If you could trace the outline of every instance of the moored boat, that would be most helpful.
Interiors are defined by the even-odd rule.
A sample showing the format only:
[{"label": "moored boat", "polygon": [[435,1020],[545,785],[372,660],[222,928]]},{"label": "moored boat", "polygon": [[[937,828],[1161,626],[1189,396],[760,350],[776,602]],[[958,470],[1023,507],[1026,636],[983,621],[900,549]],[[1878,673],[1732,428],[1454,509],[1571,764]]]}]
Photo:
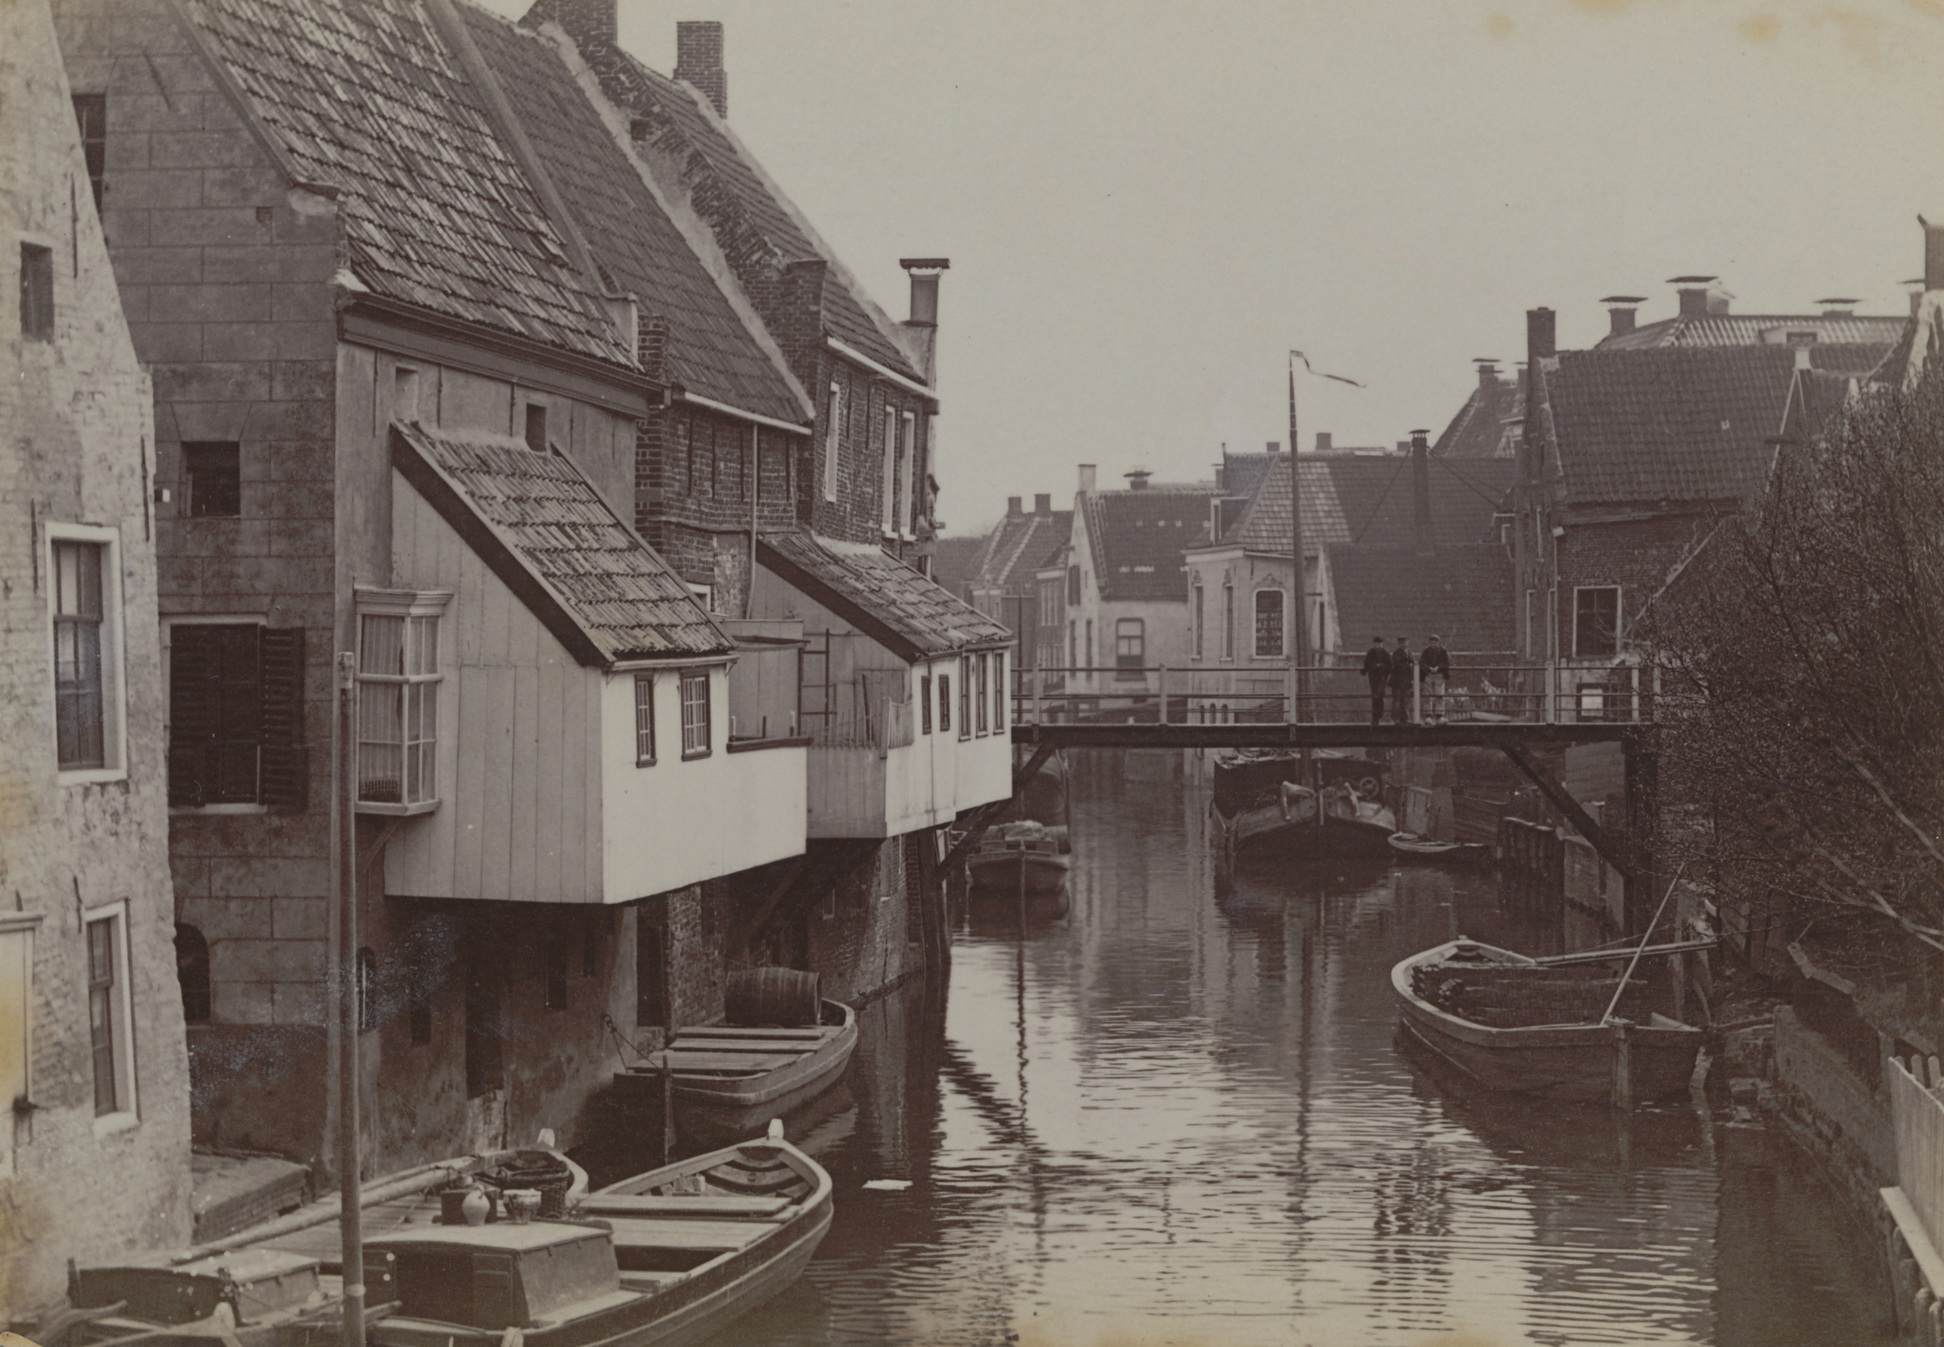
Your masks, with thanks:
[{"label": "moored boat", "polygon": [[1698,1029],[1645,1008],[1646,991],[1635,983],[1616,1008],[1635,1019],[1609,1019],[1607,1009],[1622,981],[1589,965],[1557,966],[1478,942],[1460,939],[1421,952],[1394,965],[1391,980],[1402,1023],[1424,1046],[1472,1078],[1493,1089],[1580,1102],[1650,1100],[1685,1093],[1703,1037]]},{"label": "moored boat", "polygon": [[1408,832],[1396,832],[1387,839],[1390,850],[1402,859],[1414,861],[1455,865],[1480,865],[1492,860],[1492,847],[1487,844],[1436,840]]},{"label": "moored boat", "polygon": [[1325,844],[1334,854],[1382,855],[1390,852],[1389,839],[1398,829],[1393,811],[1374,799],[1365,799],[1347,785],[1325,787],[1323,798]]},{"label": "moored boat", "polygon": [[1071,866],[1066,829],[1027,821],[1002,825],[989,831],[966,859],[968,875],[974,885],[992,889],[1015,891],[1023,887],[1028,893],[1051,894],[1063,887]]},{"label": "moored boat", "polygon": [[665,1051],[654,1054],[615,1076],[617,1089],[635,1090],[667,1072],[672,1075],[674,1121],[682,1136],[703,1145],[760,1136],[769,1122],[810,1101],[841,1078],[857,1044],[856,1012],[846,1004],[823,999],[817,1024],[793,1026],[735,1024],[679,1028]]},{"label": "moored boat", "polygon": [[1217,808],[1216,815],[1228,828],[1231,845],[1241,847],[1261,844],[1272,839],[1279,842],[1296,840],[1297,830],[1305,824],[1315,825],[1316,801],[1314,792],[1303,786],[1288,782],[1278,782],[1265,787],[1251,799],[1230,812]]}]

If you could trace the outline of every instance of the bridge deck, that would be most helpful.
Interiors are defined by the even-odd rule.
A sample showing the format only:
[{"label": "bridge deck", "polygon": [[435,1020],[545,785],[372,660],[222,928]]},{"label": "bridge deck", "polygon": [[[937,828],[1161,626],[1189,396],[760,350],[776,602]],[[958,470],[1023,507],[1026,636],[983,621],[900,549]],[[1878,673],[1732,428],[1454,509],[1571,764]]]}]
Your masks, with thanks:
[{"label": "bridge deck", "polygon": [[1015,744],[1067,747],[1152,748],[1424,748],[1534,746],[1557,744],[1620,743],[1652,726],[1625,722],[1565,722],[1559,723],[1469,722],[1434,724],[1276,723],[1183,724],[1139,723],[1064,723],[1016,723],[1010,731]]}]

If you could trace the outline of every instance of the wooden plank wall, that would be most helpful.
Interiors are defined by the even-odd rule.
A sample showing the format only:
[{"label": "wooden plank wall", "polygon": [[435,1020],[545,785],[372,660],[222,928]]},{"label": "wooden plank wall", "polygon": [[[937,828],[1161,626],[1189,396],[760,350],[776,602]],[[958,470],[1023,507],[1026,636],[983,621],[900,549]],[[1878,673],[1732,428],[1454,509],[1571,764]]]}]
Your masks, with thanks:
[{"label": "wooden plank wall", "polygon": [[1937,1056],[1926,1061],[1913,1057],[1908,1065],[1893,1057],[1889,1064],[1893,1124],[1897,1163],[1898,1182],[1923,1223],[1934,1248],[1944,1249],[1944,1075]]}]

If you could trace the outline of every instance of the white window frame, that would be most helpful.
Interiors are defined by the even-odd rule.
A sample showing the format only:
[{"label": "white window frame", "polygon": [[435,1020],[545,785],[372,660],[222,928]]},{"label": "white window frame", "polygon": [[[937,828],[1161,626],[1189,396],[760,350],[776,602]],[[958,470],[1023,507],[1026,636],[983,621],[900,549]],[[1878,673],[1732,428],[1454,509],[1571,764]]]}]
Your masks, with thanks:
[{"label": "white window frame", "polygon": [[907,411],[902,414],[900,425],[901,437],[899,451],[896,531],[900,537],[908,541],[914,539],[913,516],[916,419],[913,412]]},{"label": "white window frame", "polygon": [[[452,592],[360,589],[355,593],[359,701],[365,684],[395,686],[408,690],[415,686],[437,686],[445,682],[448,642],[443,617],[452,597]],[[405,636],[409,641],[412,620],[429,618],[435,622],[437,648],[434,671],[430,674],[370,675],[363,671],[363,625],[366,617],[395,617],[405,621]],[[401,772],[405,771],[404,756],[415,742],[429,745],[433,792],[423,800],[395,802],[356,800],[356,813],[411,817],[436,811],[441,803],[442,775],[438,764],[443,748],[439,724],[448,697],[435,694],[435,710],[428,727],[429,738],[416,741],[400,738]],[[401,705],[400,736],[408,733],[409,711]],[[357,734],[360,756],[365,737],[361,725]]]},{"label": "white window frame", "polygon": [[993,652],[992,658],[993,674],[991,718],[993,735],[1004,735],[1007,730],[1007,719],[1008,689],[1006,675],[1007,660],[1005,650]]},{"label": "white window frame", "polygon": [[[1286,658],[1289,647],[1289,605],[1285,591],[1264,585],[1253,592],[1251,602],[1251,649],[1255,658]],[[1266,650],[1262,648],[1259,621],[1260,614],[1259,607],[1265,594],[1274,596],[1279,617],[1280,637],[1276,650]]]},{"label": "white window frame", "polygon": [[884,536],[893,538],[896,534],[896,483],[898,408],[888,404],[884,407],[884,442],[882,448],[881,531]]},{"label": "white window frame", "polygon": [[[712,669],[706,667],[699,669],[686,669],[681,672],[679,683],[681,746],[681,758],[685,761],[701,759],[711,755],[714,748],[714,731]],[[691,746],[691,734],[689,689],[693,683],[702,687],[702,720],[703,742],[698,746]]]},{"label": "white window frame", "polygon": [[[658,683],[652,672],[639,672],[634,675],[633,695],[634,699],[634,765],[638,768],[653,766],[657,761],[656,718],[654,700]],[[644,755],[644,736],[646,751]],[[644,727],[644,710],[646,722]]]},{"label": "white window frame", "polygon": [[[1591,585],[1575,585],[1573,592],[1573,609],[1572,630],[1574,659],[1609,659],[1618,658],[1621,647],[1621,634],[1623,630],[1623,587],[1616,583]],[[1614,619],[1611,651],[1603,654],[1582,654],[1580,647],[1580,594],[1590,591],[1611,591],[1614,595]]]},{"label": "white window frame", "polygon": [[[129,942],[129,903],[124,899],[84,910],[82,920],[83,993],[87,992],[87,928],[99,921],[113,921],[114,988],[112,1005],[116,1008],[111,1030],[114,1051],[118,1108],[111,1112],[93,1116],[93,1131],[97,1137],[134,1128],[140,1121],[138,1086],[136,1025],[133,1014]],[[90,1049],[89,1089],[92,1093],[92,1053]],[[84,1000],[82,1024],[89,1024]]]},{"label": "white window frame", "polygon": [[1198,578],[1191,587],[1191,607],[1192,659],[1196,661],[1204,660],[1205,642],[1205,587]]},{"label": "white window frame", "polygon": [[[6,962],[0,961],[0,995],[12,1000],[17,989],[18,997],[11,1009],[18,1014],[0,1013],[0,1028],[17,1035],[12,1045],[0,1045],[0,1054],[17,1050],[20,1064],[20,1096],[32,1101],[34,1097],[33,1046],[34,976],[36,933],[42,919],[40,914],[8,914],[0,915],[0,947],[18,938],[20,959],[18,983],[13,983],[11,970]],[[7,1126],[0,1129],[0,1178],[12,1177],[15,1170],[14,1128]],[[0,1099],[0,1106],[11,1106],[13,1099]]]},{"label": "white window frame", "polygon": [[68,542],[102,546],[101,649],[103,767],[58,769],[58,739],[48,745],[55,757],[57,785],[68,786],[124,780],[128,778],[126,709],[125,640],[119,531],[115,528],[51,521],[45,522],[40,546],[44,581],[49,696],[53,693],[57,590],[55,570],[55,543]]},{"label": "white window frame", "polygon": [[826,413],[827,418],[823,480],[823,495],[827,502],[836,502],[839,494],[839,473],[845,409],[845,389],[839,381],[830,382]]},{"label": "white window frame", "polygon": [[1233,662],[1236,656],[1236,642],[1235,585],[1230,581],[1225,581],[1222,588],[1223,594],[1223,623],[1221,660],[1225,663]]}]

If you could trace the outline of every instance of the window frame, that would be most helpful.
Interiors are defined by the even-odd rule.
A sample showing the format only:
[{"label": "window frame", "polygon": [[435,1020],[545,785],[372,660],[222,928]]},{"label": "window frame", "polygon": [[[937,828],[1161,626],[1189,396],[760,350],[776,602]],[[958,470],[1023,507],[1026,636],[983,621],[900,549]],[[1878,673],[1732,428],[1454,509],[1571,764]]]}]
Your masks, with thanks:
[{"label": "window frame", "polygon": [[901,413],[899,425],[899,443],[897,467],[898,478],[896,531],[901,538],[911,540],[914,536],[913,504],[915,499],[914,478],[916,455],[916,413],[907,409]]},{"label": "window frame", "polygon": [[[1114,658],[1116,679],[1122,681],[1139,681],[1145,679],[1145,620],[1135,617],[1124,617],[1116,620]],[[1131,652],[1125,648],[1130,640],[1135,644]]]},{"label": "window frame", "polygon": [[[8,964],[0,961],[0,988],[19,987],[18,1017],[0,1014],[0,1028],[5,1028],[19,1050],[19,1097],[34,1100],[34,1007],[37,1001],[34,978],[36,934],[43,918],[39,913],[0,913],[0,948],[19,937],[20,975],[17,984],[7,978]],[[15,1139],[13,1127],[0,1129],[0,1178],[12,1177],[14,1171]]]},{"label": "window frame", "polygon": [[[1288,596],[1283,590],[1265,585],[1254,590],[1251,605],[1253,658],[1283,659],[1287,657],[1289,646]],[[1277,641],[1274,649],[1265,649],[1263,643],[1262,621],[1264,616],[1263,604],[1266,597],[1273,598],[1277,629]]]},{"label": "window frame", "polygon": [[880,531],[886,537],[896,537],[896,486],[898,407],[887,402],[883,409],[884,436],[882,445]]},{"label": "window frame", "polygon": [[919,674],[920,704],[920,733],[926,735],[933,733],[932,675],[929,671],[930,666],[926,666],[926,671]]},{"label": "window frame", "polygon": [[835,503],[839,497],[840,460],[844,434],[847,397],[844,385],[834,378],[830,383],[826,405],[825,455],[822,487],[825,502]]},{"label": "window frame", "polygon": [[[713,721],[711,681],[711,668],[704,667],[699,669],[683,669],[680,675],[682,734],[682,760],[690,761],[708,757],[713,753]],[[690,721],[690,708],[699,705],[702,713],[700,721],[701,741],[699,746],[691,746],[691,731],[696,728]],[[699,686],[702,693],[699,701],[690,699],[690,688]]]},{"label": "window frame", "polygon": [[93,1000],[96,986],[92,969],[91,931],[98,924],[108,924],[113,973],[109,986],[111,1068],[115,1087],[114,1107],[103,1111],[97,1088],[92,1126],[96,1136],[133,1128],[141,1121],[136,1060],[139,1047],[133,1010],[128,932],[129,904],[125,899],[83,910],[82,919],[84,974],[92,1063],[94,1051]]},{"label": "window frame", "polygon": [[524,401],[524,416],[523,439],[530,451],[543,454],[551,452],[549,405],[544,401]]},{"label": "window frame", "polygon": [[[354,599],[359,720],[356,733],[358,789],[355,812],[378,815],[413,816],[434,812],[442,803],[443,774],[438,764],[445,747],[440,724],[450,700],[435,690],[446,680],[447,643],[442,620],[452,598],[452,591],[407,591],[358,588]],[[384,747],[392,741],[367,739],[362,713],[365,687],[393,686],[399,688],[400,801],[367,800],[363,798],[363,751],[367,743]],[[365,618],[401,618],[403,640],[411,641],[414,621],[431,620],[435,639],[434,669],[429,673],[374,674],[364,669]],[[410,704],[413,688],[434,687],[432,715],[421,715],[420,725],[429,737],[410,738]],[[421,751],[421,784],[429,774],[431,793],[418,800],[405,799],[406,761],[415,747]]]},{"label": "window frame", "polygon": [[977,737],[985,737],[990,733],[988,700],[989,686],[989,656],[987,652],[979,652],[972,656],[976,679],[975,708]]},{"label": "window frame", "polygon": [[[180,479],[185,487],[182,514],[189,519],[238,519],[242,517],[241,445],[234,441],[183,441],[179,446],[181,469]],[[199,473],[191,464],[194,457],[209,458],[212,451],[226,451],[234,466],[234,476],[224,487],[225,492],[233,490],[231,509],[205,509],[202,503],[205,494],[211,494],[207,483],[199,480],[208,473]],[[227,476],[227,462],[221,475]]]},{"label": "window frame", "polygon": [[[1573,658],[1609,660],[1619,657],[1621,642],[1623,595],[1621,585],[1617,584],[1574,585],[1573,636]],[[1612,626],[1606,637],[1609,648],[1605,650],[1582,650],[1582,596],[1609,593],[1612,597]]]},{"label": "window frame", "polygon": [[1233,582],[1225,580],[1223,586],[1223,637],[1221,658],[1223,662],[1232,662],[1235,658],[1236,640],[1235,589]]},{"label": "window frame", "polygon": [[938,731],[941,735],[952,731],[952,676],[950,671],[937,673],[936,680],[938,699]]},{"label": "window frame", "polygon": [[1006,732],[1008,692],[1006,678],[1006,651],[1000,650],[992,653],[993,670],[992,689],[992,734],[1002,735]]},{"label": "window frame", "polygon": [[56,716],[54,749],[57,785],[72,786],[123,780],[128,778],[125,640],[119,531],[113,528],[49,521],[43,525],[42,555],[44,559],[50,683],[58,687],[59,603],[56,557],[59,544],[99,546],[100,550],[99,689],[101,709],[102,761],[101,766],[64,768],[59,765],[58,710]]},{"label": "window frame", "polygon": [[106,93],[72,93],[71,98],[94,204],[98,214],[102,208],[106,131]]},{"label": "window frame", "polygon": [[20,336],[25,343],[52,343],[56,340],[57,314],[54,280],[53,246],[21,238],[18,251],[18,300]]},{"label": "window frame", "polygon": [[963,653],[960,657],[960,680],[958,710],[958,737],[962,742],[973,739],[972,709],[970,694],[973,682],[972,667],[972,656]]},{"label": "window frame", "polygon": [[654,700],[655,692],[655,674],[648,672],[639,672],[634,675],[634,729],[635,741],[634,764],[637,768],[653,766],[657,761],[656,729]]},{"label": "window frame", "polygon": [[1205,646],[1205,588],[1198,578],[1191,586],[1191,614],[1192,660],[1203,661]]}]

